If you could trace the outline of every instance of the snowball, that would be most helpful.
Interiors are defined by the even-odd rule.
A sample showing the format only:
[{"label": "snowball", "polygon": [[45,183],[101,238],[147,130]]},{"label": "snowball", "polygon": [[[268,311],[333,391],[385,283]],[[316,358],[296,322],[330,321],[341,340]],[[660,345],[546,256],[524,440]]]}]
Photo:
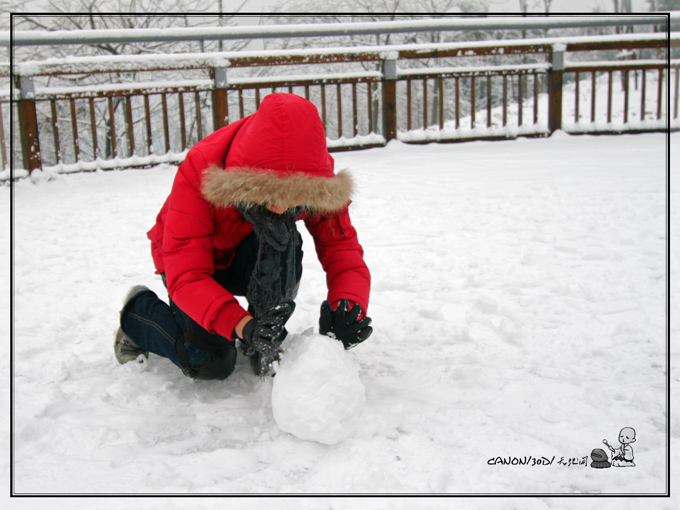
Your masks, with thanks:
[{"label": "snowball", "polygon": [[360,423],[365,403],[365,389],[358,376],[358,366],[349,352],[345,351],[341,342],[316,333],[311,329],[299,335],[293,335],[286,339],[282,345],[281,361],[273,378],[272,405],[274,418],[280,429],[306,440],[312,440],[326,444],[335,444],[353,435]]}]

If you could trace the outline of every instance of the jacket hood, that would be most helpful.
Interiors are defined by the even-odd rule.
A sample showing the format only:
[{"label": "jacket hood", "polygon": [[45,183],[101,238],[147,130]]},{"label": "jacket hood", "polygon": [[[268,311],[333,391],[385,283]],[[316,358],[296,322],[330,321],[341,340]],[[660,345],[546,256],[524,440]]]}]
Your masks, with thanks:
[{"label": "jacket hood", "polygon": [[212,166],[206,170],[202,189],[204,197],[214,205],[230,207],[255,203],[263,205],[277,204],[291,207],[301,205],[314,212],[325,213],[341,209],[349,202],[354,188],[351,176],[347,170],[334,174],[334,161],[327,150],[325,133],[316,107],[306,99],[293,94],[275,93],[265,97],[257,112],[243,120],[229,145],[223,168]]}]

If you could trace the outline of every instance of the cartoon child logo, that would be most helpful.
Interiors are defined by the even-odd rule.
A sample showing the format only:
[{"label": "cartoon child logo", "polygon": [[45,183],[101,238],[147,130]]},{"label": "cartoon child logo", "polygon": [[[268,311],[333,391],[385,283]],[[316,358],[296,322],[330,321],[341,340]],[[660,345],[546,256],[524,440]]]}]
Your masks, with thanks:
[{"label": "cartoon child logo", "polygon": [[603,443],[607,446],[612,453],[611,465],[615,467],[635,467],[633,449],[630,445],[636,441],[636,431],[630,427],[626,427],[621,430],[618,438],[621,445],[620,448],[615,448],[610,445],[606,439],[603,439]]}]

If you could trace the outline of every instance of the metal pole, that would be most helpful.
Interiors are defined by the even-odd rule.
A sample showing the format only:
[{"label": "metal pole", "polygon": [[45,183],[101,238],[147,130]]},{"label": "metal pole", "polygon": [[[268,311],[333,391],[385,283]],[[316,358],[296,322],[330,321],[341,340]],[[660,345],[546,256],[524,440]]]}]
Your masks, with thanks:
[{"label": "metal pole", "polygon": [[552,66],[549,72],[549,101],[548,124],[548,128],[549,134],[562,128],[562,102],[563,74],[565,66],[564,59],[564,51],[552,48],[550,55]]},{"label": "metal pole", "polygon": [[227,89],[228,85],[227,70],[226,68],[215,68],[213,72],[214,76],[213,105],[214,125],[214,129],[217,130],[225,126],[229,123],[228,114]]},{"label": "metal pole", "polygon": [[21,76],[19,80],[20,84],[20,94],[19,109],[21,137],[24,159],[24,164],[29,173],[37,169],[41,169],[41,160],[39,139],[34,85],[32,77]]},{"label": "metal pole", "polygon": [[[218,23],[220,27],[223,26],[223,7],[222,0],[218,0],[219,14],[219,16]],[[218,39],[218,51],[223,51],[223,41],[220,37],[220,39]]]},{"label": "metal pole", "polygon": [[387,142],[396,138],[397,130],[396,103],[396,93],[397,63],[396,58],[389,58],[383,61],[383,80],[382,84],[383,94],[383,136]]},{"label": "metal pole", "polygon": [[[629,16],[596,16],[588,17],[552,16],[537,18],[529,18],[515,17],[516,23],[507,17],[491,17],[480,19],[463,17],[439,19],[375,22],[260,26],[183,28],[161,29],[55,31],[53,32],[14,31],[12,45],[17,46],[75,44],[119,43],[203,40],[266,39],[287,37],[346,36],[355,35],[448,31],[536,29],[615,26],[640,25],[667,25],[668,18],[664,15]],[[0,32],[0,45],[9,46],[10,42],[9,32]],[[671,21],[680,21],[680,15],[671,15]]]}]

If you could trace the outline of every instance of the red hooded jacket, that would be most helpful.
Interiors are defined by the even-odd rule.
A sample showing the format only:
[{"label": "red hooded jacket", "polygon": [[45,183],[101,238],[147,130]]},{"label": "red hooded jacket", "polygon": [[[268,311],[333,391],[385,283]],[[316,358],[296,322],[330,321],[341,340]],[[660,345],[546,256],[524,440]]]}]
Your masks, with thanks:
[{"label": "red hooded jacket", "polygon": [[220,129],[195,145],[179,168],[170,194],[157,217],[156,225],[147,233],[152,245],[152,254],[157,274],[165,273],[169,296],[185,312],[208,331],[234,340],[234,327],[247,313],[233,296],[212,278],[214,270],[228,267],[232,262],[237,246],[254,230],[237,209],[238,204],[249,203],[306,206],[301,217],[314,240],[317,255],[327,276],[328,299],[332,304],[343,298],[358,303],[367,311],[371,277],[363,259],[363,251],[349,217],[348,208],[354,187],[348,171],[333,173],[334,162],[327,150],[325,135],[316,107],[307,100],[292,94],[267,95],[256,113]]}]

